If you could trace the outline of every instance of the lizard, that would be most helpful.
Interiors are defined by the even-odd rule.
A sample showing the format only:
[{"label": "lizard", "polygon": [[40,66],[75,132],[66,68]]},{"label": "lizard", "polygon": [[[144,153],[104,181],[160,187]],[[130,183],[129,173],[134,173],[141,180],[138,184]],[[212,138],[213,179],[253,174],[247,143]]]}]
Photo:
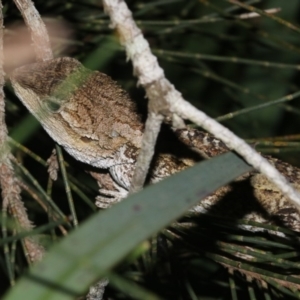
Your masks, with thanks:
[{"label": "lizard", "polygon": [[[98,71],[92,71],[85,68],[78,60],[68,57],[63,57],[27,65],[15,69],[10,77],[12,85],[17,96],[28,109],[39,121],[50,136],[77,160],[97,168],[109,171],[101,175],[93,173],[94,177],[98,180],[101,194],[108,197],[99,196],[95,204],[101,208],[108,207],[126,197],[130,186],[138,153],[141,147],[144,125],[134,103],[126,91],[108,76]],[[282,222],[295,230],[300,231],[300,216],[296,208],[262,175],[254,171],[240,177],[236,182],[250,182],[255,197],[267,212],[268,215],[279,217]],[[231,150],[223,143],[207,133],[196,129],[183,128],[174,130],[178,140],[201,153],[204,157],[209,158]],[[200,159],[193,156],[189,157],[184,155],[180,157],[167,153],[157,153],[149,176],[151,183],[155,183],[196,163]],[[266,158],[283,173],[298,190],[300,190],[300,169],[271,157]],[[231,184],[218,190],[195,207],[196,211],[208,210],[234,189]]]},{"label": "lizard", "polygon": [[[51,137],[76,159],[97,168],[108,169],[113,181],[113,185],[116,191],[102,189],[101,192],[110,197],[112,202],[117,202],[126,196],[134,170],[134,166],[141,143],[144,125],[139,114],[136,113],[134,103],[126,92],[108,76],[97,71],[93,72],[83,67],[80,62],[73,58],[65,57],[32,64],[26,65],[15,70],[11,76],[11,83],[18,97],[30,111],[39,121]],[[153,182],[187,166],[183,161],[170,159],[165,154],[163,159],[159,161],[153,173]]]}]

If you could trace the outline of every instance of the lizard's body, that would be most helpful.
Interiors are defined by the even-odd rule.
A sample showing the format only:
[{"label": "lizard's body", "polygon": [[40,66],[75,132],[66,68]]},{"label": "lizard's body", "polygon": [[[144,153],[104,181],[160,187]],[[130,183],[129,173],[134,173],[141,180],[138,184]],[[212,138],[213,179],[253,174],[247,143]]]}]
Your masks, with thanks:
[{"label": "lizard's body", "polygon": [[[98,168],[108,169],[113,180],[109,185],[114,187],[111,191],[104,190],[100,192],[115,197],[109,200],[100,199],[97,204],[102,207],[109,206],[110,202],[117,201],[126,196],[133,173],[136,160],[141,144],[144,125],[133,103],[127,93],[108,76],[97,71],[93,72],[84,68],[77,60],[70,58],[60,58],[44,62],[30,65],[19,68],[13,72],[11,79],[15,92],[23,103],[41,123],[50,136],[78,160]],[[300,232],[299,215],[297,211],[281,193],[260,174],[253,172],[244,176],[240,181],[249,179],[256,197],[269,214],[279,216],[283,222]],[[186,144],[198,150],[207,157],[212,157],[230,150],[224,144],[208,134],[200,131],[190,129],[176,130],[177,137]],[[194,164],[194,159],[187,157],[180,158],[167,154],[159,154],[153,167],[150,175],[152,183]],[[300,176],[300,170],[273,158],[268,158],[299,190]],[[202,202],[201,207],[211,207],[233,189],[229,186],[220,189]]]},{"label": "lizard's body", "polygon": [[[29,110],[41,123],[50,136],[68,152],[78,160],[98,168],[108,169],[115,183],[115,191],[107,191],[100,191],[115,198],[106,201],[117,201],[126,196],[134,169],[135,162],[141,145],[144,125],[139,115],[136,111],[135,104],[124,90],[108,76],[97,71],[93,72],[84,68],[77,60],[70,58],[60,58],[50,61],[24,66],[14,71],[11,77],[11,81],[15,91],[20,99]],[[152,173],[152,182],[157,181],[161,178],[174,173],[187,166],[183,161],[171,158],[167,155],[161,155],[162,159],[158,161]],[[72,75],[69,82],[65,79]]]}]

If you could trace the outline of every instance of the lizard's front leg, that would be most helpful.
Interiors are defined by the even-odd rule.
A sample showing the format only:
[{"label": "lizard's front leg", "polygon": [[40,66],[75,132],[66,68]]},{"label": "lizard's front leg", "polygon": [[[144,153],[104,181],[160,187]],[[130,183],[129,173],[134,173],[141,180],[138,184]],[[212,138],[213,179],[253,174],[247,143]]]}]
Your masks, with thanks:
[{"label": "lizard's front leg", "polygon": [[96,204],[98,207],[105,208],[109,207],[114,204],[119,202],[123,199],[127,197],[130,186],[131,180],[133,176],[134,172],[136,159],[138,152],[137,148],[130,144],[127,144],[123,146],[115,153],[114,158],[115,163],[109,167],[110,180],[111,180],[109,184],[107,184],[107,177],[105,179],[106,183],[104,184],[98,181],[98,183],[101,187],[99,191],[101,195],[96,198]]},{"label": "lizard's front leg", "polygon": [[[101,188],[99,191],[103,196],[98,196],[96,199],[96,205],[101,208],[106,208],[118,202],[127,197],[131,182],[134,172],[135,167],[135,163],[123,163],[117,164],[109,168],[110,177],[110,180],[108,184],[108,177],[101,179],[102,183],[98,179],[97,181]],[[154,160],[153,166],[149,171],[149,183],[156,183],[167,177],[184,169],[196,163],[190,159],[180,159],[172,155],[168,154],[159,154]],[[108,176],[109,174],[105,174]]]},{"label": "lizard's front leg", "polygon": [[98,184],[100,187],[99,191],[100,195],[96,197],[96,205],[100,208],[107,208],[127,197],[131,179],[133,175],[134,169],[134,164],[120,164],[111,167],[108,174],[100,174],[97,179]]}]

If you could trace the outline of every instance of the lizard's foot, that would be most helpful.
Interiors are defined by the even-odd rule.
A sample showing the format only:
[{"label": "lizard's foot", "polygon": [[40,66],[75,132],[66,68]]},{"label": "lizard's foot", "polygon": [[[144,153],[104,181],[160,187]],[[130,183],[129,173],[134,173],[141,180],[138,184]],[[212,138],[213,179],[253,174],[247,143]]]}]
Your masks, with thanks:
[{"label": "lizard's foot", "polygon": [[99,191],[101,195],[97,196],[96,199],[95,205],[100,208],[104,208],[102,209],[108,208],[117,203],[121,201],[128,196],[128,191],[125,189],[115,184],[115,190],[100,189]]}]

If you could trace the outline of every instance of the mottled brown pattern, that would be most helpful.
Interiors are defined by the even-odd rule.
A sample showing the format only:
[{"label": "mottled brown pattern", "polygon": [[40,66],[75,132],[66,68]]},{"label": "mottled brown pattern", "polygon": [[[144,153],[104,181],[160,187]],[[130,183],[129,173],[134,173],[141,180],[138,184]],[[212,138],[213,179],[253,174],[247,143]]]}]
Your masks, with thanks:
[{"label": "mottled brown pattern", "polygon": [[[143,126],[137,113],[133,113],[136,109],[128,94],[108,76],[99,72],[92,72],[85,69],[79,62],[74,59],[68,58],[61,58],[53,61],[30,65],[21,68],[14,72],[12,79],[13,82],[17,82],[21,87],[32,90],[39,98],[41,104],[56,99],[61,106],[60,111],[56,113],[56,118],[60,117],[69,124],[73,131],[81,137],[91,138],[99,141],[100,146],[109,149],[114,150],[119,148],[129,140],[138,147],[143,128]],[[74,75],[71,80],[67,79],[69,75]],[[67,85],[65,81],[69,81]]]},{"label": "mottled brown pattern", "polygon": [[[269,215],[280,219],[283,224],[287,225],[297,231],[300,231],[300,216],[298,211],[291,203],[287,198],[283,196],[276,186],[275,186],[266,179],[266,177],[261,174],[255,174],[249,179],[254,189],[254,195],[265,209]],[[297,190],[300,191],[299,177],[300,171],[299,169],[290,165],[283,163],[280,167],[280,171],[286,176]],[[281,162],[275,158],[274,160],[268,157],[270,162],[275,164],[277,166]],[[291,176],[289,175],[292,167],[294,170],[292,171],[293,175]]]},{"label": "mottled brown pattern", "polygon": [[185,144],[194,149],[199,151],[205,158],[209,158],[230,151],[230,149],[221,141],[217,139],[208,133],[196,129],[190,128],[186,128],[184,129],[179,129],[175,131],[175,132],[179,139]]},{"label": "mottled brown pattern", "polygon": [[56,181],[58,177],[58,175],[59,165],[56,151],[55,148],[52,152],[51,156],[47,159],[48,171],[50,178],[54,181]]},{"label": "mottled brown pattern", "polygon": [[[246,217],[249,219],[260,222],[264,222],[268,219],[278,219],[280,223],[300,232],[300,215],[298,210],[292,205],[290,201],[283,196],[276,186],[275,186],[263,175],[254,171],[243,176],[235,181],[237,184],[222,188],[206,199],[196,208],[199,212],[203,209],[219,214],[222,211],[227,212],[226,215],[231,217],[235,216]],[[176,131],[177,136],[186,144],[198,150],[204,157],[209,158],[216,156],[229,151],[226,145],[208,133],[202,132],[195,129],[181,129]],[[270,156],[266,156],[269,162],[275,166],[293,185],[296,189],[300,191],[300,169],[296,167]],[[250,191],[247,181],[252,186]],[[227,195],[232,195],[229,201]],[[258,200],[260,207],[254,199]],[[239,203],[243,204],[238,209]]]},{"label": "mottled brown pattern", "polygon": [[[70,58],[60,58],[49,61],[25,66],[14,71],[11,77],[12,84],[18,96],[28,109],[37,117],[51,137],[64,147],[67,151],[77,159],[81,161],[100,168],[108,169],[112,177],[121,188],[129,189],[130,182],[134,169],[134,165],[140,148],[144,125],[136,110],[135,104],[124,90],[108,76],[97,71],[93,72],[84,68],[77,60]],[[156,181],[189,165],[172,156],[164,155],[155,162],[151,176],[152,180]]]}]

